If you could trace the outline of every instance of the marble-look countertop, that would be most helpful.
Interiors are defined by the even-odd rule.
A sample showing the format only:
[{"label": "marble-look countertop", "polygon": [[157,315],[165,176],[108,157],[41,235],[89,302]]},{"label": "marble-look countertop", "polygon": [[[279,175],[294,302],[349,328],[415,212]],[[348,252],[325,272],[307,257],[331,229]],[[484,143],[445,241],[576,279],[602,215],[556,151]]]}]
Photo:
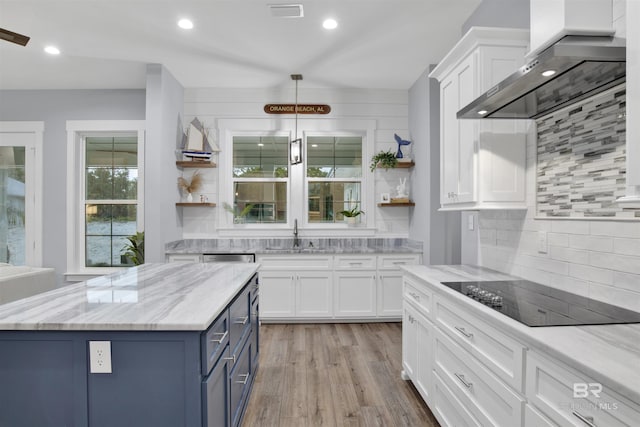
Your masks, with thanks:
[{"label": "marble-look countertop", "polygon": [[165,254],[201,254],[234,253],[279,254],[327,254],[380,253],[422,253],[422,242],[404,238],[301,238],[298,247],[293,247],[293,238],[256,238],[252,239],[240,238],[223,238],[219,239],[186,239],[170,242],[165,245]]},{"label": "marble-look countertop", "polygon": [[456,266],[434,266],[414,265],[401,267],[407,272],[433,285],[434,290],[446,295],[460,304],[469,308],[479,317],[515,337],[536,351],[550,356],[586,374],[603,385],[640,405],[640,324],[595,325],[589,326],[528,327],[439,283],[449,281],[513,280],[521,278],[479,267],[462,265]]},{"label": "marble-look countertop", "polygon": [[170,263],[166,264],[146,264],[109,275],[70,285],[0,306],[0,330],[100,330],[119,331],[152,330],[172,331],[205,330],[231,301],[258,269],[259,265],[251,263],[234,264],[218,263]]}]

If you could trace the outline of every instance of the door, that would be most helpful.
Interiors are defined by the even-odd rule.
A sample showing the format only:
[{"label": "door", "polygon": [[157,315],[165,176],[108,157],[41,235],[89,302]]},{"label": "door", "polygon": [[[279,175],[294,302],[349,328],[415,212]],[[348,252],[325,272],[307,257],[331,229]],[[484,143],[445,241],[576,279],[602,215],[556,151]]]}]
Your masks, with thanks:
[{"label": "door", "polygon": [[42,122],[0,122],[0,262],[19,265],[42,266],[42,175]]},{"label": "door", "polygon": [[332,288],[331,273],[327,271],[323,272],[304,271],[297,274],[296,307],[296,317],[330,317],[333,315],[332,302]]},{"label": "door", "polygon": [[335,273],[334,302],[334,310],[335,317],[348,317],[363,318],[376,316],[376,276],[375,271],[340,271]]},{"label": "door", "polygon": [[392,271],[382,271],[379,276],[378,296],[377,300],[378,304],[378,316],[383,317],[398,317],[402,316],[403,308],[403,288],[402,273],[399,271]]},{"label": "door", "polygon": [[259,297],[260,299],[261,319],[277,318],[290,318],[295,316],[295,299],[294,276],[292,273],[281,271],[262,271],[260,274],[260,285],[261,289]]}]

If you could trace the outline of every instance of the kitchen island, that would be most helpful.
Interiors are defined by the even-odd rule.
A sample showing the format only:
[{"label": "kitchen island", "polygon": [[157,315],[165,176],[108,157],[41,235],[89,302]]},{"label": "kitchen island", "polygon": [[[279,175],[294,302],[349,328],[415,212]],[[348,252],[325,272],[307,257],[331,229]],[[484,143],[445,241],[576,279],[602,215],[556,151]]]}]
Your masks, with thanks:
[{"label": "kitchen island", "polygon": [[258,349],[257,264],[207,264],[173,263],[169,264],[149,264],[58,289],[0,306],[0,426],[209,426],[239,425],[257,367]]}]

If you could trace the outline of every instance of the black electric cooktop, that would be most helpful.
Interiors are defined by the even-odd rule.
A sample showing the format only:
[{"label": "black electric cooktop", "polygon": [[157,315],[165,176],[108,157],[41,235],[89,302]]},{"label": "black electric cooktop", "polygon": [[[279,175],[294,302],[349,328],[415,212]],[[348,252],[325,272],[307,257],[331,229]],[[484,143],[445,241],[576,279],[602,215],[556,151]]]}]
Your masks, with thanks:
[{"label": "black electric cooktop", "polygon": [[526,280],[499,281],[442,282],[442,284],[475,300],[511,318],[531,327],[583,325],[592,325],[640,323],[640,313],[615,306]]}]

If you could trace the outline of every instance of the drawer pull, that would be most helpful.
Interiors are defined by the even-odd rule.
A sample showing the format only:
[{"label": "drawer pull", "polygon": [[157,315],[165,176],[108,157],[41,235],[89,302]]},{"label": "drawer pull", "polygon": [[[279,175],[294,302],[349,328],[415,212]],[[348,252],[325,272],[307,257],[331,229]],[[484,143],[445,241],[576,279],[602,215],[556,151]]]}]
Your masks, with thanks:
[{"label": "drawer pull", "polygon": [[597,427],[595,423],[594,422],[594,418],[590,416],[585,416],[576,411],[572,411],[573,415],[583,422],[585,424],[590,427]]},{"label": "drawer pull", "polygon": [[407,263],[406,261],[393,261],[393,263],[392,261],[393,265],[403,265]]},{"label": "drawer pull", "polygon": [[223,333],[214,333],[214,335],[221,336],[219,339],[212,339],[209,341],[220,344],[224,341],[228,334],[228,330]]},{"label": "drawer pull", "polygon": [[249,317],[248,316],[244,316],[246,317],[239,318],[234,321],[235,324],[240,324],[245,325],[248,321]]},{"label": "drawer pull", "polygon": [[416,294],[417,293],[410,292],[409,295],[413,297],[416,301],[420,301],[420,295]]},{"label": "drawer pull", "polygon": [[464,375],[455,373],[454,374],[463,385],[468,389],[472,387],[473,383],[469,382],[466,381]]},{"label": "drawer pull", "polygon": [[464,328],[455,326],[454,328],[467,338],[469,338],[469,339],[473,337],[473,333],[471,333],[467,332]]},{"label": "drawer pull", "polygon": [[247,382],[249,378],[249,373],[245,374],[239,374],[238,377],[243,377],[243,380],[238,381],[234,381],[238,384],[241,384],[246,385]]},{"label": "drawer pull", "polygon": [[235,354],[230,357],[225,357],[222,359],[232,361],[232,362],[234,365],[236,361],[236,357]]},{"label": "drawer pull", "polygon": [[361,262],[349,262],[349,265],[352,266],[361,266],[364,264]]}]

